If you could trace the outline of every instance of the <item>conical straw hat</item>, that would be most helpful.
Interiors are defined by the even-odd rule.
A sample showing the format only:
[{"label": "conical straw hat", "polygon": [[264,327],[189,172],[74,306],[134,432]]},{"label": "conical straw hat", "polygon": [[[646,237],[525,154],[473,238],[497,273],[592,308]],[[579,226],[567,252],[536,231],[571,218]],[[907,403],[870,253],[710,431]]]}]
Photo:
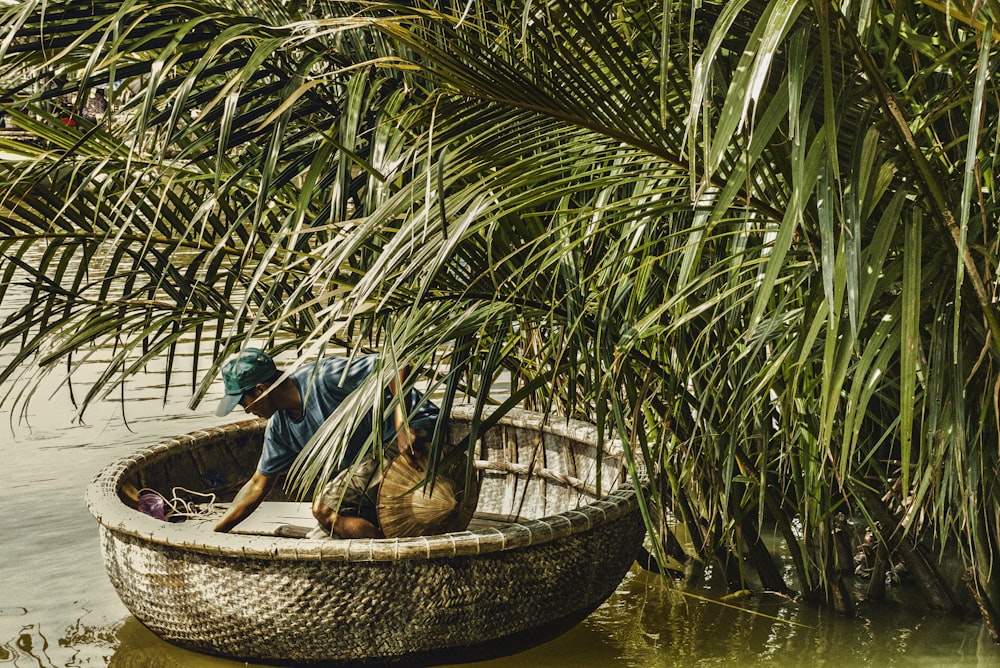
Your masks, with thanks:
[{"label": "conical straw hat", "polygon": [[[465,489],[465,466],[464,459],[446,471],[439,470],[432,484],[425,484],[425,473],[414,468],[406,457],[400,456],[394,459],[384,473],[378,496],[377,510],[381,529],[387,538],[433,535],[456,531],[462,531],[467,528],[478,501],[478,478],[474,473],[469,489]],[[426,470],[426,460],[420,459],[420,466]]]}]

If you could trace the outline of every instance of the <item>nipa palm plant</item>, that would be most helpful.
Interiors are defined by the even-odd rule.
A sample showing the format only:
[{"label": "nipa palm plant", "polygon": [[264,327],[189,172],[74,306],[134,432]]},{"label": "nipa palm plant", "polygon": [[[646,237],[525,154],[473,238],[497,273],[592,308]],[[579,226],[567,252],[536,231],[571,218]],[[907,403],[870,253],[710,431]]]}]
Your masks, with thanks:
[{"label": "nipa palm plant", "polygon": [[[719,563],[733,587],[742,587],[748,563],[767,589],[801,588],[848,612],[853,608],[844,573],[853,572],[852,520],[874,529],[872,596],[878,596],[884,559],[904,559],[935,607],[954,608],[959,599],[935,572],[936,556],[957,550],[970,570],[970,590],[995,633],[991,609],[1000,599],[990,576],[1000,530],[997,481],[999,324],[994,305],[996,241],[993,181],[997,108],[994,3],[784,1],[469,3],[258,2],[25,2],[8,5],[0,51],[10,121],[26,134],[2,141],[0,242],[5,258],[2,282],[29,281],[33,305],[6,318],[0,337],[20,350],[2,374],[84,363],[96,343],[115,351],[80,408],[157,358],[166,358],[167,387],[178,345],[195,346],[193,404],[206,394],[221,357],[252,339],[309,357],[334,348],[376,347],[418,368],[447,404],[460,392],[590,420],[629,443],[632,468],[651,474],[648,518],[658,555]],[[357,415],[345,411],[331,420],[297,470],[301,482],[318,474]],[[791,554],[797,582],[787,582],[760,536],[774,525]],[[79,116],[83,103],[97,87],[109,89],[110,111],[91,120]]]}]

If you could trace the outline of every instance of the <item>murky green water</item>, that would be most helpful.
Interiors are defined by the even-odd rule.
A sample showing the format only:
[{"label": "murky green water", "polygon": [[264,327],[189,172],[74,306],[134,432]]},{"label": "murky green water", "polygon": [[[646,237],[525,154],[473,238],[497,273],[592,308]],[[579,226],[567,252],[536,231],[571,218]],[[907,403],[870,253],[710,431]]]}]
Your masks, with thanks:
[{"label": "murky green water", "polygon": [[[5,433],[0,442],[0,456],[5,472],[0,499],[0,666],[236,667],[244,664],[189,652],[159,640],[127,613],[106,577],[99,550],[96,525],[83,504],[83,491],[96,472],[110,461],[163,438],[221,422],[212,415],[213,395],[197,413],[185,409],[186,390],[179,387],[165,406],[155,375],[129,383],[125,423],[119,402],[108,400],[87,413],[86,425],[73,425],[73,410],[66,387],[40,386],[26,418],[5,409],[0,418]],[[545,644],[480,666],[706,666],[710,665],[841,666],[1000,666],[1000,648],[993,645],[978,619],[960,620],[928,613],[905,601],[905,589],[893,592],[896,601],[849,621],[812,607],[785,602],[755,601],[740,603],[757,615],[701,599],[719,594],[708,588],[683,593],[647,573],[634,570],[604,606],[569,632]]]}]

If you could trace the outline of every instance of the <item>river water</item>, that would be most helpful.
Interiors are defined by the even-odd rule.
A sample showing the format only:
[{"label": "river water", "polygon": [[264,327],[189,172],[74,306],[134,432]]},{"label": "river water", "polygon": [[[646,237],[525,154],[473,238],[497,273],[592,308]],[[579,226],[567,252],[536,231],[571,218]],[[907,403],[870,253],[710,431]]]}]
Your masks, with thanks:
[{"label": "river water", "polygon": [[[91,478],[109,462],[161,439],[225,421],[212,415],[219,394],[213,394],[194,412],[186,407],[190,387],[172,387],[166,402],[161,377],[153,373],[128,381],[124,406],[119,395],[90,407],[82,423],[76,421],[69,389],[51,379],[36,385],[28,411],[21,411],[7,396],[0,413],[0,457],[4,471],[0,505],[0,666],[49,668],[78,666],[231,668],[247,665],[191,652],[165,643],[132,618],[116,595],[103,569],[96,524],[84,506],[83,493]],[[609,601],[572,630],[545,644],[476,666],[766,666],[1000,666],[1000,649],[991,642],[979,619],[958,620],[928,612],[907,601],[906,587],[893,588],[891,602],[848,620],[808,605],[780,600],[748,600],[729,607],[709,599],[723,593],[713,581],[686,589],[634,568]],[[9,302],[0,310],[10,312]]]}]

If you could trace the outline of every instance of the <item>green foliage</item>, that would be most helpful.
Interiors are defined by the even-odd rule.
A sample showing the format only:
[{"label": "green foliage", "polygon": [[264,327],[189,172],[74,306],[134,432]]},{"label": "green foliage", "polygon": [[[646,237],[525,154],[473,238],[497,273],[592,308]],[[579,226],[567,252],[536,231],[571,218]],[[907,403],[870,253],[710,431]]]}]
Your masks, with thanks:
[{"label": "green foliage", "polygon": [[[993,188],[997,141],[993,3],[962,3],[797,1],[470,3],[259,2],[79,3],[25,0],[7,10],[0,49],[11,119],[29,138],[0,140],[0,244],[6,257],[0,287],[28,280],[33,306],[6,317],[0,343],[20,347],[2,377],[32,362],[45,371],[102,343],[116,351],[81,407],[158,356],[171,361],[180,341],[193,341],[213,362],[191,377],[195,405],[215,378],[219,359],[251,339],[311,356],[336,347],[377,347],[421,368],[436,388],[480,394],[509,377],[512,400],[595,422],[631,445],[632,456],[653,474],[652,503],[687,523],[698,555],[711,559],[754,524],[776,521],[792,549],[803,587],[823,589],[838,569],[831,532],[839,514],[870,515],[868,489],[903,513],[903,525],[958,547],[986,582],[998,535],[998,321],[994,308],[997,204]],[[332,419],[298,470],[306,483],[334,461],[339,433],[377,400],[373,385],[367,399]],[[110,112],[71,127],[58,121],[98,87],[109,87]]]}]

